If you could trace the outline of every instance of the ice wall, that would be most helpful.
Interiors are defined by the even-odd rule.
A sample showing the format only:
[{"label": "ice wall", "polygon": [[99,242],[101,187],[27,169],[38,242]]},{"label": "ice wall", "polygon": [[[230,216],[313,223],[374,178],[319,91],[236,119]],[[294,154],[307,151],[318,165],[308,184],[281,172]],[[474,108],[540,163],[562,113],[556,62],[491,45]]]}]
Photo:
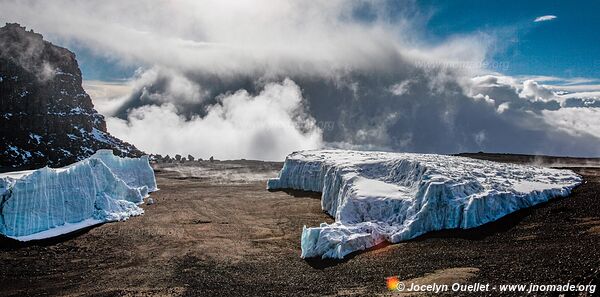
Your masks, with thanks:
[{"label": "ice wall", "polygon": [[133,159],[116,157],[110,150],[98,152],[89,158],[66,167],[55,169],[46,167],[38,170],[0,174],[0,233],[19,240],[41,239],[58,235],[91,225],[104,222],[124,220],[131,216],[139,215],[144,212],[138,205],[148,193],[157,189],[153,171],[146,158]]},{"label": "ice wall", "polygon": [[280,189],[287,188],[322,192],[321,208],[336,218],[334,224],[323,224],[318,227],[304,228],[301,239],[302,257],[342,258],[352,252],[369,248],[384,241],[395,243],[413,238],[430,231],[458,228],[472,228],[495,220],[519,209],[532,206],[558,196],[567,196],[571,189],[581,182],[581,178],[570,170],[561,170],[524,165],[506,164],[453,156],[333,150],[294,152],[288,156],[278,178],[268,180],[267,189]]},{"label": "ice wall", "polygon": [[111,171],[128,185],[134,187],[147,187],[147,192],[153,192],[158,190],[154,173],[149,164],[148,156],[143,156],[139,158],[129,158],[127,157],[123,158],[114,156],[112,150],[99,150],[89,158],[100,159]]}]

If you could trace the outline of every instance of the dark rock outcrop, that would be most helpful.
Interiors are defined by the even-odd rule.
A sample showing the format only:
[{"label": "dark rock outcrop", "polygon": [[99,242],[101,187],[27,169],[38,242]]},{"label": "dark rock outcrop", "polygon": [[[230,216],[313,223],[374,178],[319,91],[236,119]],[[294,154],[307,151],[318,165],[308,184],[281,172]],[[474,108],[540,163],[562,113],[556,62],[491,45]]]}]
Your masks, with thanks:
[{"label": "dark rock outcrop", "polygon": [[110,135],[107,131],[104,117],[95,110],[90,97],[82,87],[82,76],[74,53],[43,40],[42,35],[26,30],[18,24],[6,24],[0,31],[0,170],[39,168],[45,166],[60,167],[88,157],[97,150],[106,148],[111,149],[119,156],[139,156],[144,154],[133,146]]}]

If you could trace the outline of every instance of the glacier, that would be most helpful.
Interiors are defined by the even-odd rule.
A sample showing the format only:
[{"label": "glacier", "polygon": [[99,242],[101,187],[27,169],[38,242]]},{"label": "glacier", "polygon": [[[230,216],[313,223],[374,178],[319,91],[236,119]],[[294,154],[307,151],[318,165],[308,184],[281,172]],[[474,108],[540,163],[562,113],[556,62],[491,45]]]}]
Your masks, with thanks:
[{"label": "glacier", "polygon": [[121,158],[113,155],[112,150],[100,150],[88,158],[68,166],[60,168],[52,168],[46,167],[41,169],[0,174],[0,233],[8,237],[23,241],[49,238],[101,223],[125,220],[131,216],[141,215],[144,211],[138,206],[150,193],[158,190],[155,177],[147,156],[139,158]]},{"label": "glacier", "polygon": [[341,259],[350,253],[372,247],[383,242],[396,243],[414,238],[431,231],[460,228],[465,229],[479,226],[498,219],[517,210],[535,205],[556,197],[567,196],[573,188],[582,182],[582,177],[569,170],[563,170],[527,165],[508,164],[446,155],[352,151],[344,150],[316,150],[295,152],[287,156],[284,164],[277,178],[268,179],[267,186],[268,190],[287,189],[322,192],[321,208],[336,219],[332,224],[323,223],[317,227],[304,227],[301,237],[301,258],[321,257]]}]

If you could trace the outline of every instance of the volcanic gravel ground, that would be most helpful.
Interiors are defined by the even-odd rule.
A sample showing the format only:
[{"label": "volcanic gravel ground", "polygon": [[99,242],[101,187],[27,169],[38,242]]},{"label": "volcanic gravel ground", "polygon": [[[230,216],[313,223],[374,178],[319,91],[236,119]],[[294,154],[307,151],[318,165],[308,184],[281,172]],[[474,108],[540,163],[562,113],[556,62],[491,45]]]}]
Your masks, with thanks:
[{"label": "volcanic gravel ground", "polygon": [[[292,192],[269,192],[265,190],[266,177],[275,175],[283,164],[253,161],[201,162],[157,165],[156,175],[160,191],[152,194],[155,204],[143,206],[146,214],[124,222],[105,224],[56,239],[26,244],[4,239],[0,241],[0,296],[43,295],[142,296],[148,295],[201,296],[369,296],[398,294],[386,291],[385,277],[398,276],[402,280],[458,281],[467,284],[480,282],[494,285],[519,283],[554,284],[598,284],[600,261],[600,168],[580,167],[570,159],[558,160],[562,163],[569,161],[575,171],[584,177],[585,183],[575,189],[571,196],[512,214],[496,222],[472,230],[451,230],[431,233],[411,241],[393,245],[383,245],[369,251],[354,254],[343,261],[304,260],[300,258],[300,236],[303,225],[315,226],[322,222],[332,222],[332,218],[322,212],[318,193]],[[511,161],[510,155],[494,156],[494,160]],[[492,297],[499,292],[487,292]]]}]

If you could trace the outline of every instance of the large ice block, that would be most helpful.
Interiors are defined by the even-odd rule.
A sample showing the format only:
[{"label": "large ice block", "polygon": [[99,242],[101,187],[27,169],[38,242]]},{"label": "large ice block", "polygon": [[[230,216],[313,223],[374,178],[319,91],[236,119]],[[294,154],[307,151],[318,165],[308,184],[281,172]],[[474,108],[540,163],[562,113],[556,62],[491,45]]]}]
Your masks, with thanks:
[{"label": "large ice block", "polygon": [[157,190],[153,169],[149,166],[147,157],[137,159],[115,157],[110,150],[98,152],[89,158],[66,167],[54,169],[48,167],[36,170],[0,174],[0,233],[19,240],[41,239],[58,235],[103,222],[124,220],[131,216],[143,214],[143,210],[138,206],[149,191]]},{"label": "large ice block", "polygon": [[496,220],[514,211],[541,203],[555,197],[568,195],[573,187],[581,183],[581,177],[569,170],[562,170],[526,165],[507,164],[445,155],[373,152],[334,150],[318,150],[291,153],[286,159],[278,178],[269,179],[267,189],[280,189],[287,188],[322,192],[321,208],[335,217],[334,224],[322,224],[317,227],[305,227],[301,237],[302,257],[342,258],[352,252],[369,248],[385,241],[395,243],[417,237],[427,232],[444,229],[471,228]]}]

